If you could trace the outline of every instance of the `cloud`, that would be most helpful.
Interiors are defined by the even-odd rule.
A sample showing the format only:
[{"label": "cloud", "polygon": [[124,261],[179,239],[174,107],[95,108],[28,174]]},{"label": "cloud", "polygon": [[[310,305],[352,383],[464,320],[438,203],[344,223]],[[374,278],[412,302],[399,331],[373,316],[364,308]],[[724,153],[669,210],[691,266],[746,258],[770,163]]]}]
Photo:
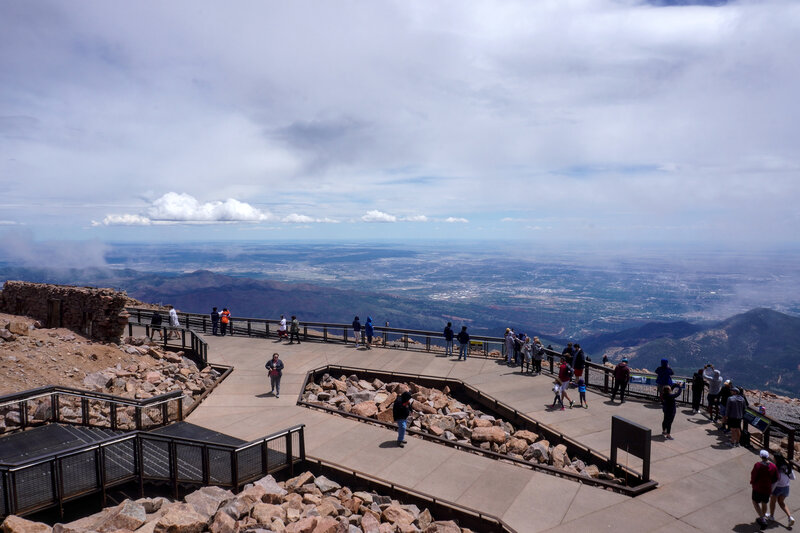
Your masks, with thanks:
[{"label": "cloud", "polygon": [[7,226],[18,225],[19,223],[15,221],[9,220],[0,220],[0,226]]},{"label": "cloud", "polygon": [[377,210],[371,210],[361,217],[361,221],[368,222],[391,223],[397,222],[397,217],[393,215]]},{"label": "cloud", "polygon": [[[246,203],[232,199],[202,203],[189,194],[170,192],[155,200],[150,207],[146,209],[146,214],[112,214],[105,217],[101,224],[106,226],[119,225],[132,226],[136,225],[145,226],[155,224],[201,224],[251,222],[260,222],[274,219],[273,215],[262,211]],[[96,221],[92,225],[99,225]]]},{"label": "cloud", "polygon": [[28,228],[16,228],[0,235],[0,256],[6,262],[30,267],[59,269],[64,268],[81,268],[103,266],[107,264],[105,256],[111,250],[110,246],[95,240],[87,241],[36,241],[32,230]]},{"label": "cloud", "polygon": [[429,222],[430,220],[427,216],[423,215],[414,215],[412,216],[403,217],[402,221],[403,220],[411,222]]},{"label": "cloud", "polygon": [[334,224],[339,222],[338,221],[330,218],[316,218],[305,215],[295,213],[286,216],[281,219],[282,222],[292,224],[324,223]]},{"label": "cloud", "polygon": [[444,218],[444,222],[449,223],[466,223],[470,222],[465,218],[455,217],[449,217],[445,219]]}]

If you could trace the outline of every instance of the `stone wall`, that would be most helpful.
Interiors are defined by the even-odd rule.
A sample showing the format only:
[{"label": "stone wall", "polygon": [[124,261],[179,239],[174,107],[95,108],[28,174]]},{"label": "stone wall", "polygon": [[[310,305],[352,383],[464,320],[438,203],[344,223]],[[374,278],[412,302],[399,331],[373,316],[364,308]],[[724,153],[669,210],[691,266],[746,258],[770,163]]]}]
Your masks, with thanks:
[{"label": "stone wall", "polygon": [[0,295],[0,312],[31,317],[41,322],[44,327],[62,327],[72,329],[98,340],[119,343],[120,339],[125,333],[128,317],[125,307],[128,300],[126,293],[105,288],[80,287],[13,281],[6,281]]}]

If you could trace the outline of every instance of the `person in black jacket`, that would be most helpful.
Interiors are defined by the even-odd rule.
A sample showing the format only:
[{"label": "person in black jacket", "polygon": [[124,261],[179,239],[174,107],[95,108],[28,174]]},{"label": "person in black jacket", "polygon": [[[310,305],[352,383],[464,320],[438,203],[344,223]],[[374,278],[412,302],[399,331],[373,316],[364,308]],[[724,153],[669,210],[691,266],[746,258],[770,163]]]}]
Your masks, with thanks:
[{"label": "person in black jacket", "polygon": [[220,315],[217,309],[217,307],[213,307],[210,316],[212,324],[212,335],[217,337],[218,333],[220,319]]},{"label": "person in black jacket", "polygon": [[[671,427],[676,414],[676,399],[682,392],[682,385],[678,383],[672,387],[665,385],[662,389],[661,395],[663,415],[662,428],[662,434],[666,440],[672,440],[671,433]],[[673,388],[676,390],[673,393]]]},{"label": "person in black jacket", "polygon": [[162,325],[162,317],[158,311],[153,311],[150,324],[151,326],[151,339],[155,340],[154,339],[155,333],[158,333],[161,340],[163,340],[163,334],[161,329]]},{"label": "person in black jacket", "polygon": [[410,392],[405,391],[396,399],[393,405],[393,418],[398,426],[398,435],[397,440],[398,446],[403,447],[406,443],[405,436],[407,424],[407,420],[411,412],[411,404],[412,400]]},{"label": "person in black jacket", "polygon": [[452,323],[449,321],[444,329],[443,334],[445,341],[445,357],[452,356],[453,352],[453,345],[454,333],[452,327]]},{"label": "person in black jacket", "polygon": [[704,390],[707,385],[703,375],[705,369],[701,369],[693,374],[692,381],[692,404],[693,414],[698,414]]},{"label": "person in black jacket", "polygon": [[271,393],[274,393],[276,398],[279,398],[280,388],[280,383],[282,375],[282,371],[284,368],[284,363],[279,358],[279,354],[274,352],[272,359],[265,364],[265,368],[268,370],[271,386]]},{"label": "person in black jacket", "polygon": [[461,330],[457,337],[460,344],[460,349],[459,356],[457,360],[459,360],[463,357],[464,361],[466,361],[469,349],[470,337],[467,331],[467,326],[462,326]]}]

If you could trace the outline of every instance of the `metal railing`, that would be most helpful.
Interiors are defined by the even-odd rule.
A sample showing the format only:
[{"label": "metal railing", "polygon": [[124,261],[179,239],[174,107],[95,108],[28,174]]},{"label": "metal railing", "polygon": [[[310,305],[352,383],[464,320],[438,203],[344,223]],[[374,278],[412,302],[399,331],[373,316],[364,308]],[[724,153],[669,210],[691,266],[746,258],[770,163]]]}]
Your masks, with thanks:
[{"label": "metal railing", "polygon": [[47,386],[17,393],[0,396],[0,416],[5,418],[5,432],[20,430],[48,423],[64,423],[116,430],[146,430],[156,428],[184,418],[183,399],[183,391],[177,390],[147,399],[130,399],[99,392],[93,392],[61,386]]},{"label": "metal railing", "polygon": [[133,337],[133,326],[141,326],[145,328],[145,335],[155,342],[155,334],[158,333],[160,337],[158,342],[166,349],[178,349],[191,352],[189,355],[193,355],[199,365],[203,366],[207,365],[208,357],[208,347],[206,342],[193,331],[188,328],[179,328],[168,326],[153,326],[149,324],[150,316],[145,316],[146,321],[142,321],[142,313],[132,314],[128,320],[128,335]]},{"label": "metal railing", "polygon": [[0,463],[0,516],[28,514],[48,508],[57,507],[62,514],[65,502],[93,493],[100,493],[105,504],[106,491],[116,486],[138,481],[140,496],[147,482],[166,482],[172,487],[173,497],[177,498],[180,485],[217,485],[238,491],[242,486],[266,475],[288,470],[290,477],[295,474],[295,465],[305,461],[304,425],[300,424],[257,440],[238,446],[212,443],[179,437],[153,434],[141,431],[88,444],[65,452],[39,456],[16,464]]}]

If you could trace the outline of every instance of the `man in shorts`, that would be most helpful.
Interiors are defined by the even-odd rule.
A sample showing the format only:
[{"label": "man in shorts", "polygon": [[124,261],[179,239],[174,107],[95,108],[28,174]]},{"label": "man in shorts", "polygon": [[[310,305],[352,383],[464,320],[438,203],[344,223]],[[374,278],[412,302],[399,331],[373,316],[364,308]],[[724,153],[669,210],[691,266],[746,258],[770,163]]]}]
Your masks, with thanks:
[{"label": "man in shorts", "polygon": [[567,363],[566,358],[562,355],[560,365],[558,378],[560,382],[562,409],[563,411],[563,400],[566,398],[569,402],[569,407],[572,408],[574,403],[568,395],[567,390],[569,387],[570,381],[573,376],[573,368]]},{"label": "man in shorts", "polygon": [[754,508],[758,514],[757,523],[761,526],[766,526],[768,521],[765,515],[767,514],[767,504],[769,501],[772,489],[772,484],[778,480],[778,471],[776,465],[769,460],[769,451],[761,449],[760,454],[761,461],[755,464],[751,472],[752,499]]},{"label": "man in shorts", "polygon": [[743,396],[743,391],[740,387],[733,389],[733,393],[727,400],[725,408],[726,415],[724,421],[730,430],[730,441],[729,446],[734,447],[739,446],[741,435],[742,425],[745,407],[745,400]]}]

